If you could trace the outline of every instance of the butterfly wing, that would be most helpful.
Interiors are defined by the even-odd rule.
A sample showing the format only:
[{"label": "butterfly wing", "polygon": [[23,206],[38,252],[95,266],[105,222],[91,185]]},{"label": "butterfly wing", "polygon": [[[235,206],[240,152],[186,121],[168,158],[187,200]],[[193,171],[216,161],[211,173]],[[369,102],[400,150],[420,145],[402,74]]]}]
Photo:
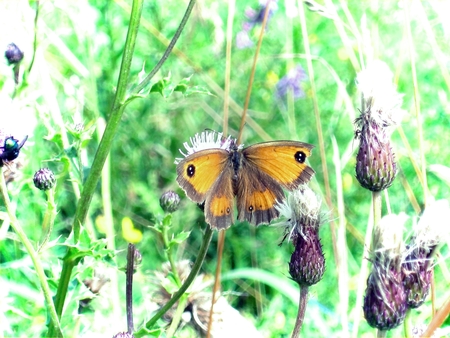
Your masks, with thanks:
[{"label": "butterfly wing", "polygon": [[229,228],[233,222],[233,202],[234,196],[232,180],[234,173],[231,162],[229,162],[224,168],[219,177],[206,195],[205,206],[205,220],[211,227],[211,228],[220,230]]},{"label": "butterfly wing", "polygon": [[243,159],[241,163],[241,169],[238,177],[237,196],[238,220],[245,220],[254,225],[258,225],[264,223],[270,223],[271,220],[278,217],[279,213],[274,206],[276,202],[284,200],[284,194],[280,184],[253,164]]},{"label": "butterfly wing", "polygon": [[211,189],[220,176],[227,164],[229,156],[229,154],[226,150],[220,149],[208,149],[195,152],[179,162],[177,166],[177,181],[181,188],[185,191],[187,196],[193,201],[197,203],[201,203],[205,201],[207,194]]},{"label": "butterfly wing", "polygon": [[254,167],[263,172],[285,188],[289,190],[293,190],[301,184],[308,182],[315,173],[313,169],[306,164],[306,158],[310,156],[313,145],[301,142],[293,141],[275,141],[271,142],[259,143],[243,149],[242,154],[243,158]]}]

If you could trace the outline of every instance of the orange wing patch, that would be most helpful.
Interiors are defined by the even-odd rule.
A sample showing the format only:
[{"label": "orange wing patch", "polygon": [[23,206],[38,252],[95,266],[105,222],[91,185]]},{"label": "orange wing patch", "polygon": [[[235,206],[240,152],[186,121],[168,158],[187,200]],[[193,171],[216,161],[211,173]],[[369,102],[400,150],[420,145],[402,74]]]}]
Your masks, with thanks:
[{"label": "orange wing patch", "polygon": [[205,218],[207,223],[214,229],[227,229],[233,222],[233,203],[234,197],[232,185],[232,180],[233,170],[231,166],[226,166],[221,174],[211,189],[207,194],[205,202]]},{"label": "orange wing patch", "polygon": [[206,194],[211,188],[218,178],[226,166],[229,154],[228,152],[222,149],[209,149],[207,150],[199,151],[183,159],[177,166],[177,181],[188,197],[196,203],[204,202]]},{"label": "orange wing patch", "polygon": [[305,161],[311,154],[312,145],[300,142],[292,141],[277,141],[273,142],[260,143],[249,147],[243,150],[243,156],[258,169],[267,174],[284,187],[290,190],[296,188],[299,184],[308,182],[314,174],[314,170],[307,165]]}]

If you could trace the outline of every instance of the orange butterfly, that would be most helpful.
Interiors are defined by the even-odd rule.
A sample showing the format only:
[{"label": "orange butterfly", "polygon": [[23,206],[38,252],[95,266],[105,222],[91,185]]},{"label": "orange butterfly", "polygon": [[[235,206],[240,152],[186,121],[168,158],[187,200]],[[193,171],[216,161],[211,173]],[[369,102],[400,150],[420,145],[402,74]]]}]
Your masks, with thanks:
[{"label": "orange butterfly", "polygon": [[290,190],[297,188],[300,184],[307,183],[315,173],[313,169],[306,164],[306,160],[311,154],[312,145],[306,143],[294,141],[276,141],[259,143],[243,149],[237,146],[234,140],[230,138],[223,140],[220,133],[217,141],[214,141],[210,148],[200,150],[194,149],[203,147],[201,140],[213,140],[215,136],[210,133],[203,133],[192,140],[194,147],[184,146],[192,153],[177,162],[177,182],[191,200],[197,203],[204,203],[204,209],[206,221],[213,229],[227,229],[233,222],[233,198],[237,196],[238,221],[246,220],[255,225],[267,223],[279,216],[279,212],[275,207],[276,203],[284,200],[283,188]]}]

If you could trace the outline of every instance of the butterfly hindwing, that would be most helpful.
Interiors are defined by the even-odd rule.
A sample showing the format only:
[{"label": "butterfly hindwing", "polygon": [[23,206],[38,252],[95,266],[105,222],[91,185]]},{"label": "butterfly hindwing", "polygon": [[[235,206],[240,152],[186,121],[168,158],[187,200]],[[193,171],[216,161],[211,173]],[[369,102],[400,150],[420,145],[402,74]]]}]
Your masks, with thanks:
[{"label": "butterfly hindwing", "polygon": [[277,218],[279,213],[274,207],[278,200],[281,202],[284,198],[283,190],[275,180],[265,173],[261,171],[251,163],[243,160],[241,170],[239,176],[239,183],[237,189],[238,220],[246,220],[250,223],[256,225],[264,223],[270,223],[271,220]]},{"label": "butterfly hindwing", "polygon": [[177,166],[177,181],[188,197],[196,203],[202,203],[205,199],[207,194],[211,189],[216,181],[224,170],[229,157],[229,152],[222,149],[208,149],[196,152],[181,160]]},{"label": "butterfly hindwing", "polygon": [[233,190],[232,182],[233,170],[230,162],[220,175],[209,192],[207,193],[205,203],[205,220],[211,227],[211,228],[220,230],[228,228],[233,222],[234,215],[233,210],[234,195]]},{"label": "butterfly hindwing", "polygon": [[268,175],[284,187],[290,190],[294,189],[303,183],[307,183],[314,174],[314,170],[306,164],[305,159],[311,155],[312,145],[306,143],[294,141],[275,141],[269,142],[259,143],[243,149],[242,154],[246,160],[259,170]]}]

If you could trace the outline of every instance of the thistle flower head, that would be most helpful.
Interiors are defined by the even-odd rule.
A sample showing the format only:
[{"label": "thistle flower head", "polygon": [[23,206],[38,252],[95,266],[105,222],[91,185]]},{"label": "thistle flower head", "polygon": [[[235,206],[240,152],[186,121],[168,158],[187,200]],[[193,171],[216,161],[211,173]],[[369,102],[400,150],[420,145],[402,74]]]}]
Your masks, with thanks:
[{"label": "thistle flower head", "polygon": [[[201,150],[218,148],[216,149],[223,149],[229,151],[232,147],[236,147],[236,140],[230,136],[223,138],[223,133],[219,132],[211,131],[205,131],[192,137],[190,139],[191,146],[187,141],[183,144],[185,148],[187,153],[184,153],[180,148],[180,153],[185,157],[190,155]],[[175,164],[178,164],[183,158],[176,158]],[[242,149],[242,144],[237,147]]]},{"label": "thistle flower head", "polygon": [[400,107],[402,100],[402,96],[396,92],[395,87],[392,82],[392,74],[386,64],[376,61],[365,70],[358,74],[357,81],[362,97],[362,104],[361,115],[355,121],[356,126],[355,137],[360,140],[360,147],[357,155],[356,174],[357,179],[363,187],[372,191],[380,191],[387,188],[393,183],[397,170],[395,158],[390,141],[391,127],[397,125],[401,119],[404,112]]},{"label": "thistle flower head", "polygon": [[40,168],[35,174],[33,178],[33,180],[35,187],[41,190],[48,190],[52,189],[55,185],[56,183],[56,179],[52,171],[48,168]]},{"label": "thistle flower head", "polygon": [[178,194],[175,192],[171,190],[168,191],[161,195],[160,200],[160,205],[161,207],[165,212],[172,213],[177,210],[180,202],[180,198]]},{"label": "thistle flower head", "polygon": [[374,327],[380,330],[389,330],[401,324],[405,318],[406,312],[406,294],[403,283],[403,276],[401,268],[404,249],[403,238],[403,225],[407,218],[405,214],[398,215],[390,215],[383,217],[379,225],[375,230],[373,244],[373,251],[371,257],[373,268],[368,279],[366,293],[363,306],[365,317],[370,326]]},{"label": "thistle flower head", "polygon": [[442,242],[447,239],[449,234],[448,227],[446,223],[450,216],[450,210],[448,200],[439,200],[428,205],[419,221],[413,228],[413,234],[410,240],[408,253],[403,264],[404,280],[404,284],[407,294],[407,304],[409,308],[417,308],[423,304],[430,291],[432,275],[432,256],[436,247]]},{"label": "thistle flower head", "polygon": [[320,223],[320,211],[321,201],[308,186],[304,185],[290,193],[286,201],[276,206],[280,214],[288,218],[288,229],[295,248],[289,264],[289,271],[292,278],[301,286],[310,286],[315,284],[322,279],[325,269],[325,260],[318,234]]},{"label": "thistle flower head", "polygon": [[24,54],[16,44],[12,43],[11,43],[7,45],[5,52],[5,58],[6,58],[9,65],[14,64],[18,64],[23,59],[24,55]]}]

